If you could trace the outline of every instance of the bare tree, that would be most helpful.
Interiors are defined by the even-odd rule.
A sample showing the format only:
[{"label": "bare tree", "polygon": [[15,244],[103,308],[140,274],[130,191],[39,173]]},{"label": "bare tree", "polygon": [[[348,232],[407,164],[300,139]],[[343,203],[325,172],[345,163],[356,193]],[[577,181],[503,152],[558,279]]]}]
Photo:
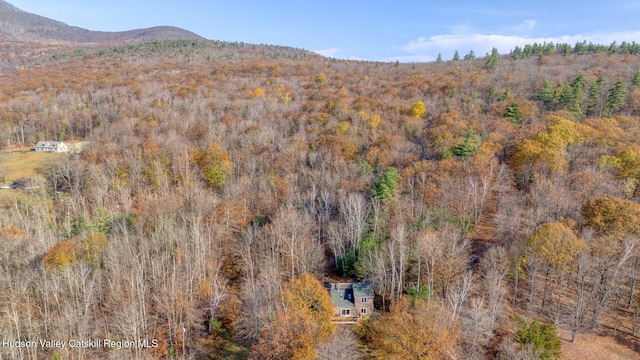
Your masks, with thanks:
[{"label": "bare tree", "polygon": [[467,313],[467,316],[463,318],[463,324],[465,329],[465,333],[468,334],[468,341],[466,355],[469,359],[479,358],[484,342],[486,341],[491,333],[490,317],[483,297],[474,297],[469,302]]},{"label": "bare tree", "polygon": [[270,236],[275,240],[287,267],[290,269],[290,277],[293,278],[298,274],[305,272],[316,272],[320,270],[324,261],[322,248],[318,241],[312,235],[312,226],[313,222],[308,215],[297,210],[292,205],[287,205],[279,210],[274,219],[270,227],[271,231]]},{"label": "bare tree", "polygon": [[341,193],[339,199],[339,208],[341,216],[344,222],[345,230],[346,228],[350,248],[357,253],[360,248],[362,236],[366,228],[366,220],[370,212],[370,208],[364,195],[361,193],[352,192],[347,194]]},{"label": "bare tree", "polygon": [[317,352],[318,359],[325,360],[343,360],[362,359],[363,357],[359,349],[357,339],[348,327],[340,326],[335,332],[328,342],[319,344]]},{"label": "bare tree", "polygon": [[570,278],[568,284],[571,289],[576,293],[569,297],[569,309],[568,314],[569,318],[568,322],[571,333],[571,341],[575,342],[579,333],[585,328],[585,316],[587,313],[590,300],[589,286],[587,277],[591,270],[591,257],[585,250],[578,255],[576,271]]},{"label": "bare tree", "polygon": [[452,326],[459,320],[460,314],[463,309],[463,305],[468,301],[468,298],[473,288],[476,277],[472,272],[467,272],[457,283],[455,287],[450,291],[446,299],[451,312],[450,326]]},{"label": "bare tree", "polygon": [[504,311],[505,307],[506,287],[506,276],[509,270],[509,265],[505,250],[501,247],[493,247],[486,252],[481,265],[481,273],[483,289],[483,293],[486,294],[488,313],[488,327],[491,332],[496,328],[505,315]]},{"label": "bare tree", "polygon": [[389,240],[383,245],[383,251],[388,261],[391,276],[390,291],[392,297],[394,301],[398,301],[404,290],[405,267],[407,262],[408,248],[408,240],[405,226],[399,223],[391,232]]},{"label": "bare tree", "polygon": [[607,259],[597,259],[597,275],[599,280],[594,287],[594,291],[596,294],[591,316],[590,325],[592,328],[596,324],[601,311],[613,293],[618,290],[617,284],[624,264],[632,257],[637,246],[637,239],[633,238],[627,238],[622,246],[624,246],[615,258]]}]

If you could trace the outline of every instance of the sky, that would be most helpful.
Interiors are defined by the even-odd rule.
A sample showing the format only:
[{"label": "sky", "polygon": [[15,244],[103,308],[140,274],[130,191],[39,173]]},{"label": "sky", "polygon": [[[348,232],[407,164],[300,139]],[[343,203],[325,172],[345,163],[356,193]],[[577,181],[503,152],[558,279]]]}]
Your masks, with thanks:
[{"label": "sky", "polygon": [[501,53],[506,54],[516,46],[546,42],[575,44],[578,40],[608,45],[614,41],[640,42],[640,1],[608,0],[604,1],[574,0],[449,1],[409,0],[382,1],[376,0],[270,1],[244,0],[229,1],[209,0],[6,0],[11,4],[23,10],[75,26],[98,31],[120,31],[164,25],[176,26],[193,32],[208,39],[289,46],[313,51],[334,58],[378,61],[423,62],[434,61],[440,53],[444,60],[451,59],[456,50],[462,56],[472,51],[478,56],[485,56],[494,46]]}]

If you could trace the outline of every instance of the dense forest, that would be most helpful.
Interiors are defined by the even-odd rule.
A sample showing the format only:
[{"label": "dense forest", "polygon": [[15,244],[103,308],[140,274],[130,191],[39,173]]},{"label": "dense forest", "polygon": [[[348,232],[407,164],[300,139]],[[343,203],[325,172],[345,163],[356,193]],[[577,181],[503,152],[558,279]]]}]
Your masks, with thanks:
[{"label": "dense forest", "polygon": [[[0,179],[9,184],[8,169],[14,154],[32,148],[40,139],[84,143],[83,151],[51,157],[35,169],[38,187],[0,191],[1,338],[16,341],[102,339],[102,346],[1,346],[0,357],[16,359],[242,359],[351,359],[355,358],[422,359],[552,359],[560,356],[561,346],[593,333],[613,340],[632,353],[639,351],[640,296],[636,290],[640,264],[640,53],[638,44],[534,44],[507,54],[465,55],[422,65],[337,60],[286,47],[194,40],[171,40],[122,45],[71,45],[4,42],[0,46]],[[350,327],[330,323],[330,301],[321,281],[330,279],[363,279],[373,283],[377,315]],[[148,347],[126,342],[146,338]]]}]

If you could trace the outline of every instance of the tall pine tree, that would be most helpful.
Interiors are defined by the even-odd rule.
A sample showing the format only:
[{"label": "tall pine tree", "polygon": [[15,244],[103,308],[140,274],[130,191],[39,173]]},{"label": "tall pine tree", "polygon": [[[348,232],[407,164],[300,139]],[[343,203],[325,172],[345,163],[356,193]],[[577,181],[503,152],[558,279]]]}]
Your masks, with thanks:
[{"label": "tall pine tree", "polygon": [[497,51],[496,47],[492,48],[491,54],[487,57],[486,64],[489,69],[495,69],[498,63],[499,59],[498,49]]},{"label": "tall pine tree", "polygon": [[598,111],[599,105],[601,87],[605,80],[601,74],[598,79],[591,84],[588,91],[589,100],[589,104],[587,108],[587,115],[592,116],[596,116]]},{"label": "tall pine tree", "polygon": [[584,74],[580,73],[571,85],[573,91],[573,95],[571,101],[569,105],[569,111],[577,118],[582,115],[582,106],[584,99],[584,89],[586,85],[586,79]]},{"label": "tall pine tree", "polygon": [[551,81],[545,80],[542,87],[539,97],[539,98],[544,104],[547,108],[549,108],[553,105],[554,101],[555,93],[550,82]]},{"label": "tall pine tree", "polygon": [[624,104],[626,99],[627,91],[626,87],[621,78],[618,79],[614,87],[609,90],[609,95],[607,101],[606,107],[607,115],[611,116],[621,108]]}]

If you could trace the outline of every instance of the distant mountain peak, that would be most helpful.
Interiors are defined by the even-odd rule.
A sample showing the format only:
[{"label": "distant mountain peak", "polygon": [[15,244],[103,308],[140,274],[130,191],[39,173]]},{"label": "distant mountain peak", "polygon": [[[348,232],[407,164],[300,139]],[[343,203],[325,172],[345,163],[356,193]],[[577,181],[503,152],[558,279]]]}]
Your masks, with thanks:
[{"label": "distant mountain peak", "polygon": [[59,21],[23,11],[7,2],[0,0],[0,41],[32,41],[45,42],[58,41],[74,43],[99,43],[120,42],[139,41],[157,39],[193,39],[204,40],[204,38],[192,32],[172,26],[162,26],[118,32],[93,31],[65,24]]}]

